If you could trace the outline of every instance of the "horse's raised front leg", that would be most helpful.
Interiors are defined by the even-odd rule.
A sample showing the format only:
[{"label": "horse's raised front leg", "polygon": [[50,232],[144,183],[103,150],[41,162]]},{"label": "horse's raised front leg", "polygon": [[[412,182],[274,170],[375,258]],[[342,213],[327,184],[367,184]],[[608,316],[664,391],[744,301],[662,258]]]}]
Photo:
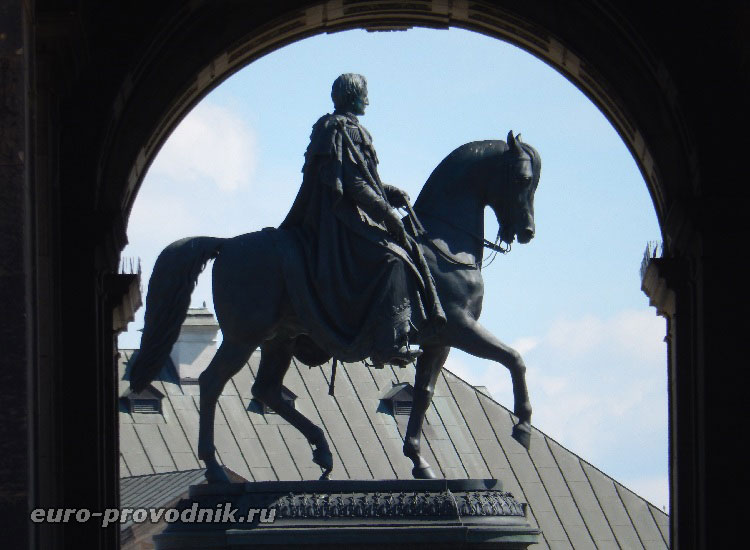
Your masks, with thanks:
[{"label": "horse's raised front leg", "polygon": [[333,458],[323,430],[314,424],[306,417],[282,399],[282,383],[290,365],[292,357],[292,340],[275,340],[264,343],[261,347],[261,359],[255,382],[252,388],[252,393],[254,397],[264,403],[301,432],[313,448],[313,462],[319,465],[323,471],[320,479],[328,479],[333,467]]},{"label": "horse's raised front leg", "polygon": [[450,350],[449,347],[426,348],[423,353],[417,361],[412,408],[407,427],[403,449],[404,455],[411,459],[414,465],[412,472],[413,476],[418,479],[430,479],[436,477],[430,465],[422,456],[420,451],[422,427],[426,412],[431,402],[434,392],[435,383]]},{"label": "horse's raised front leg", "polygon": [[512,383],[514,399],[514,414],[518,417],[519,421],[513,429],[512,436],[527,449],[530,449],[531,427],[530,423],[532,411],[529,399],[525,376],[526,367],[519,353],[496,338],[480,324],[469,316],[463,316],[449,330],[451,345],[480,358],[489,359],[503,364],[510,372]]},{"label": "horse's raised front leg", "polygon": [[199,376],[200,392],[200,404],[198,458],[204,461],[206,465],[206,478],[209,483],[222,482],[230,482],[225,472],[216,459],[214,440],[214,424],[216,405],[219,397],[227,381],[243,367],[256,346],[234,343],[225,339],[220,346],[217,352],[204,372]]}]

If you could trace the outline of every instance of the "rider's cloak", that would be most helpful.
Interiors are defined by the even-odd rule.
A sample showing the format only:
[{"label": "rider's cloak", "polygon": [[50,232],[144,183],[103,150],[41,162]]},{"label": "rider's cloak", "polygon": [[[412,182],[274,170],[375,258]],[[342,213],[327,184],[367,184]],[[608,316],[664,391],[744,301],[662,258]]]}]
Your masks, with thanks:
[{"label": "rider's cloak", "polygon": [[[422,326],[426,319],[425,308],[421,295],[424,284],[408,253],[394,241],[382,224],[372,218],[355,202],[353,191],[357,186],[370,185],[380,197],[388,201],[377,175],[377,158],[370,135],[352,114],[335,114],[322,116],[313,127],[309,146],[305,154],[302,185],[289,213],[280,226],[280,237],[284,239],[283,270],[286,286],[295,312],[313,340],[329,354],[343,361],[357,361],[394,347],[397,327]],[[349,142],[355,146],[372,177],[368,178],[358,164],[356,151],[352,151]],[[341,134],[347,131],[350,141]]]}]

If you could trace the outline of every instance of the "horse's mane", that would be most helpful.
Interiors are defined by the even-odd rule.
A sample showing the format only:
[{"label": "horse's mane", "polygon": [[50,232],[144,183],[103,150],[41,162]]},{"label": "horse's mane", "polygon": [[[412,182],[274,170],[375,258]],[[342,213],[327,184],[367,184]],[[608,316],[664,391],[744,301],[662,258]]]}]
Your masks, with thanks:
[{"label": "horse's mane", "polygon": [[508,147],[505,141],[499,140],[481,140],[467,143],[458,147],[449,154],[438,166],[433,172],[433,175],[445,170],[448,170],[455,166],[465,166],[473,164],[476,161],[484,159],[491,155],[499,155],[507,151]]},{"label": "horse's mane", "polygon": [[[445,185],[461,181],[468,172],[475,169],[486,160],[493,158],[500,159],[508,149],[507,143],[502,140],[484,140],[466,143],[456,148],[438,164],[429,177],[415,202],[415,206],[420,202],[430,202],[430,196],[437,198],[435,194],[443,194]],[[519,143],[531,157],[534,176],[534,186],[538,183],[541,164],[541,158],[533,146],[523,142]]]},{"label": "horse's mane", "polygon": [[438,164],[425,183],[415,203],[416,207],[421,202],[429,202],[431,195],[435,198],[444,192],[444,188],[446,184],[463,180],[467,173],[475,168],[479,162],[493,156],[500,156],[509,148],[503,140],[484,140],[466,143],[456,148]]}]

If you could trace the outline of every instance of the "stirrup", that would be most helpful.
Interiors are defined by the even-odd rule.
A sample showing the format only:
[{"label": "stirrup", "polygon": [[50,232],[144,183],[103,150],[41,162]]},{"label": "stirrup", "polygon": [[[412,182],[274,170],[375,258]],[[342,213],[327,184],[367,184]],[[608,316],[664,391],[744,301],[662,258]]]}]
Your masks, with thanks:
[{"label": "stirrup", "polygon": [[313,450],[313,456],[312,461],[320,467],[322,472],[319,480],[328,480],[333,467],[333,459],[332,454],[329,449],[325,449],[316,446]]},{"label": "stirrup", "polygon": [[390,351],[375,358],[371,358],[372,364],[365,363],[365,365],[372,368],[381,369],[387,364],[398,366],[402,368],[413,362],[423,354],[422,349],[411,349],[406,345],[402,345],[402,346],[395,348]]},{"label": "stirrup", "polygon": [[402,367],[414,362],[418,358],[422,355],[423,351],[420,349],[411,349],[404,345],[397,350],[394,350],[387,362]]}]

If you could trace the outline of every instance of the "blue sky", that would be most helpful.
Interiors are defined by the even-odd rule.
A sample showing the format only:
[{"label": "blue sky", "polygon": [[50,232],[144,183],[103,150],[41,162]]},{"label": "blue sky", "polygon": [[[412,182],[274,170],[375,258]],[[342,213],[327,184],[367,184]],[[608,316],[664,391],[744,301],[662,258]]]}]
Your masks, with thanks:
[{"label": "blue sky", "polygon": [[[516,347],[525,358],[535,426],[659,507],[667,506],[667,406],[665,326],[640,290],[639,267],[646,241],[659,239],[660,231],[646,186],[630,153],[603,114],[572,84],[544,63],[513,46],[469,31],[416,29],[395,33],[344,32],[313,37],[271,53],[232,76],[197,105],[170,137],[146,176],[131,215],[128,231],[130,243],[122,255],[142,257],[145,283],[160,250],[174,240],[191,235],[231,236],[280,224],[296,193],[311,126],[323,114],[331,111],[330,85],[341,72],[359,72],[368,79],[370,106],[360,121],[371,131],[379,157],[381,179],[406,190],[414,199],[433,168],[454,149],[467,141],[504,138],[510,128],[542,154],[542,174],[535,201],[537,237],[527,245],[515,245],[509,255],[497,258],[485,271],[485,303],[481,321],[500,339]],[[453,350],[445,366],[474,385],[486,385],[498,401],[512,408],[510,380],[505,368]],[[119,340],[121,348],[139,348],[143,310]],[[210,268],[203,274],[193,295],[193,304],[211,303]],[[486,233],[493,236],[497,229],[493,214],[486,213]]]}]

